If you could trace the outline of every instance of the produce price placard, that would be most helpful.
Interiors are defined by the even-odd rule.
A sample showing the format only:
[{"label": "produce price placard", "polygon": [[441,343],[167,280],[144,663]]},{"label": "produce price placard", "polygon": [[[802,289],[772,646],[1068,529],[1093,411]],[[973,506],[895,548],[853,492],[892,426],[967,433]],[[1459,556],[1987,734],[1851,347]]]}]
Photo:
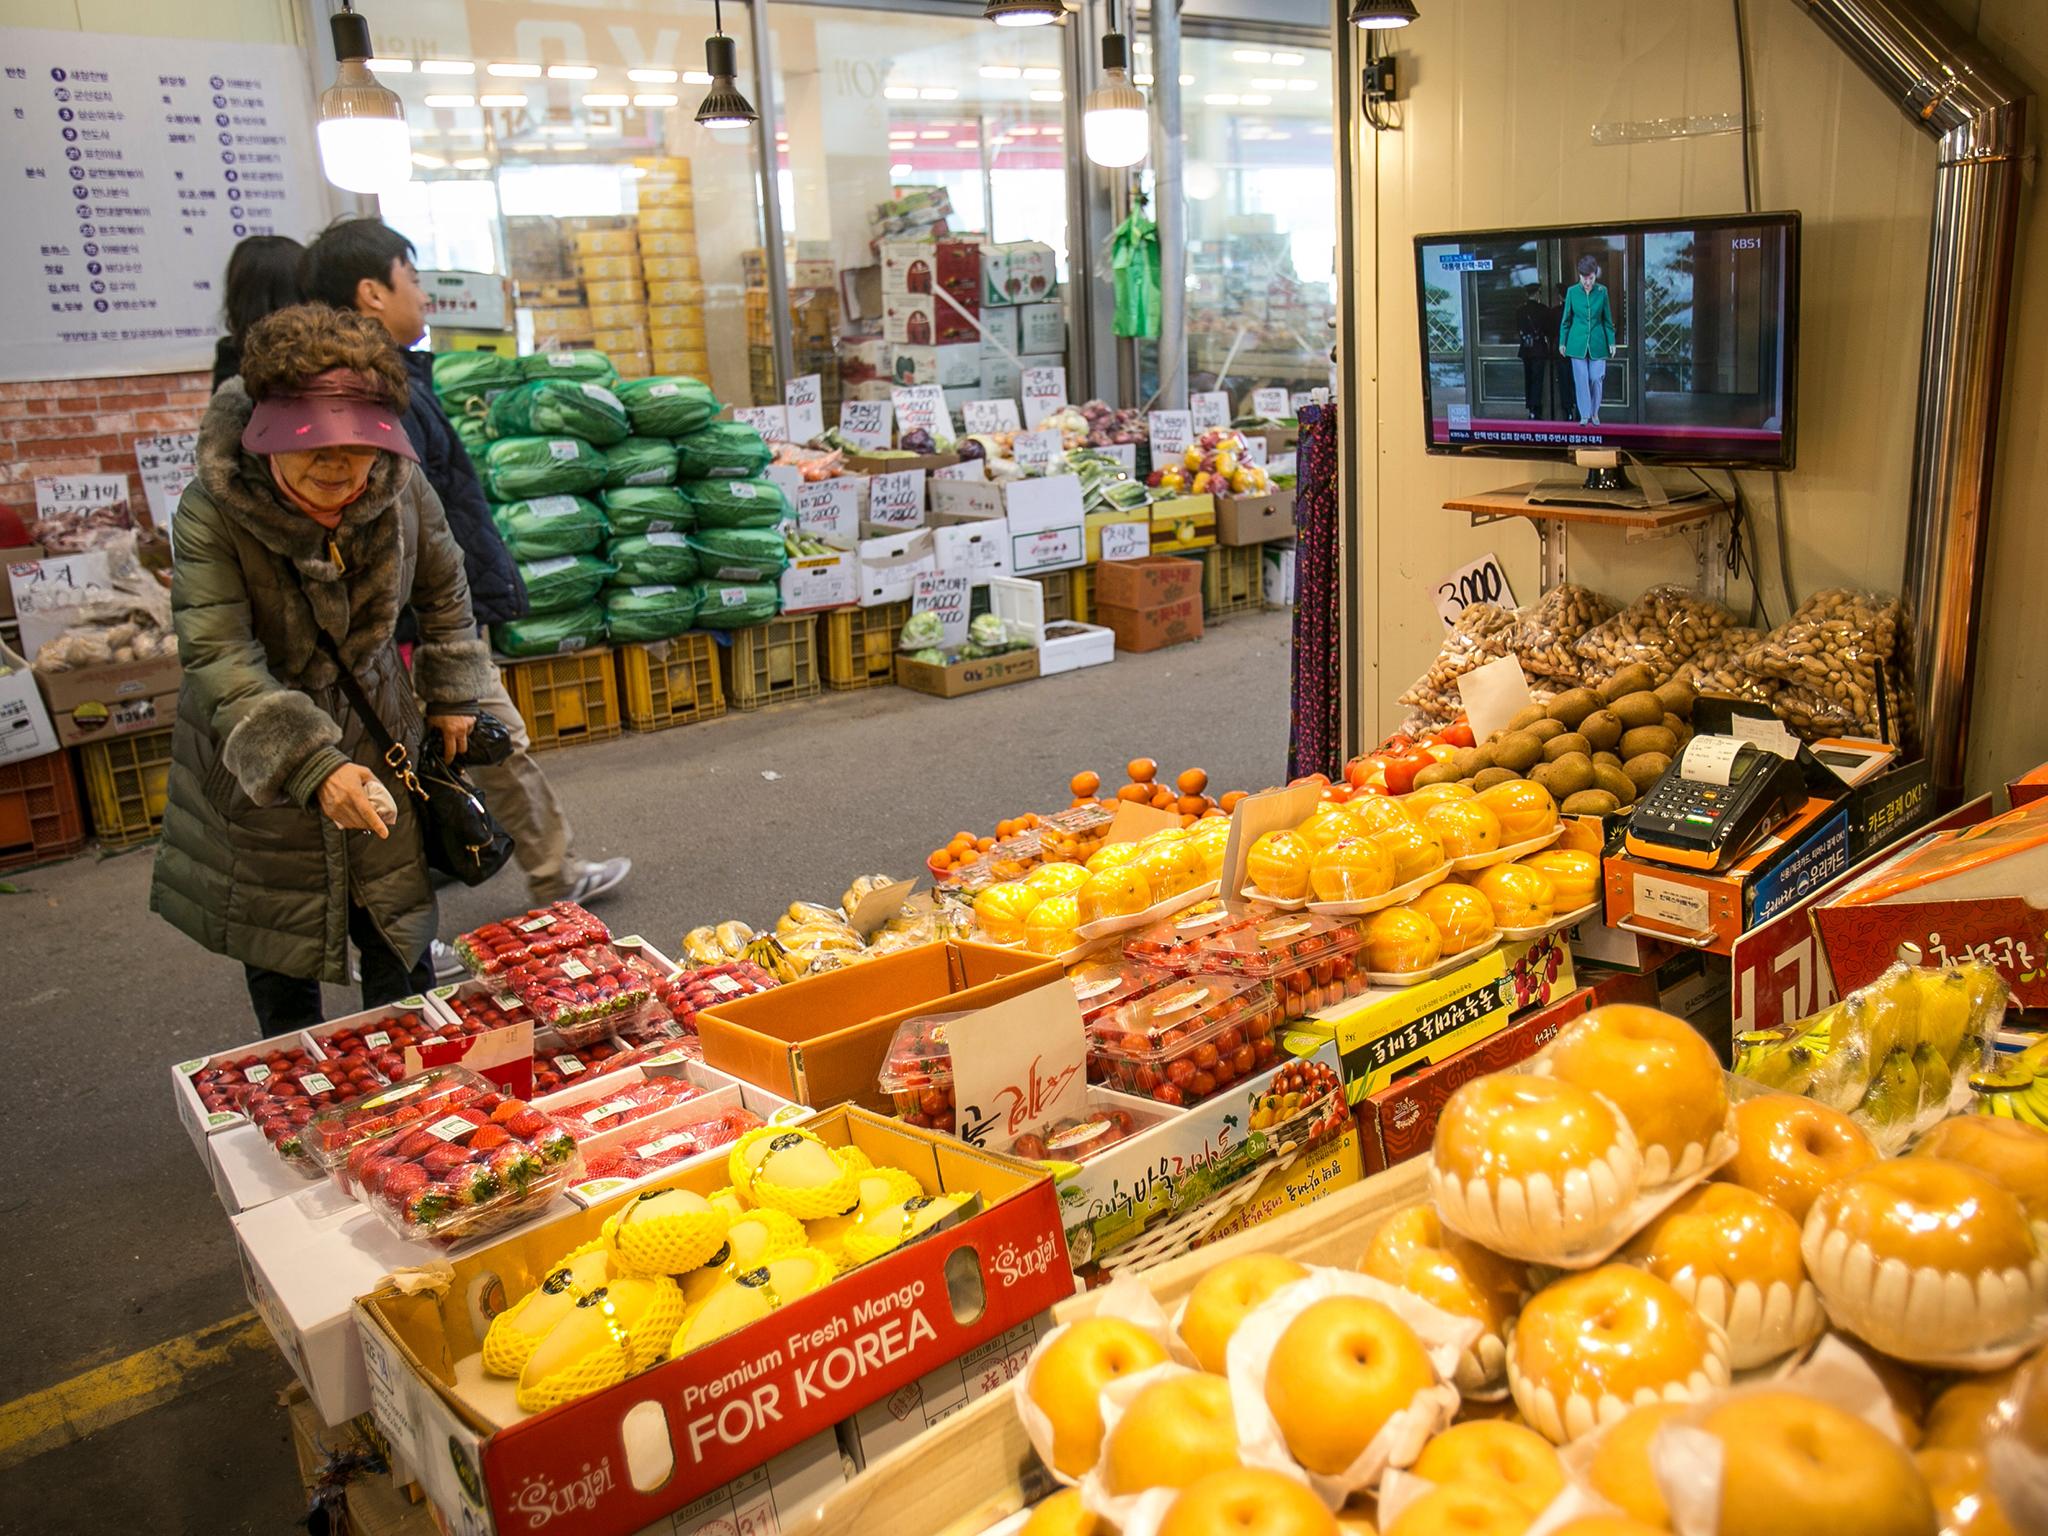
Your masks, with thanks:
[{"label": "produce price placard", "polygon": [[1516,608],[1517,604],[1505,572],[1496,555],[1490,553],[1449,574],[1432,586],[1432,599],[1445,627],[1451,627],[1465,608],[1477,603],[1487,603],[1510,609]]},{"label": "produce price placard", "polygon": [[918,385],[895,389],[892,395],[899,432],[904,435],[922,429],[937,438],[951,439],[954,435],[950,411],[945,402],[942,388],[937,385]]},{"label": "produce price placard", "polygon": [[794,498],[799,528],[838,548],[851,549],[856,546],[859,531],[858,500],[858,483],[855,478],[841,476],[830,480],[801,484]]},{"label": "produce price placard", "polygon": [[937,481],[964,481],[981,482],[987,479],[986,462],[980,459],[967,459],[955,464],[939,466],[932,471],[932,478]]},{"label": "produce price placard", "polygon": [[1086,1035],[1072,988],[1062,981],[951,1021],[945,1042],[951,1051],[959,1138],[996,1151],[1007,1151],[1020,1135],[1043,1135],[1056,1121],[1086,1117]]},{"label": "produce price placard", "polygon": [[788,442],[790,437],[787,407],[782,406],[733,407],[733,420],[752,427],[769,443]]},{"label": "produce price placard", "polygon": [[842,402],[840,412],[840,430],[846,438],[860,448],[873,449],[886,449],[892,446],[893,407],[890,402],[871,400],[849,400]]},{"label": "produce price placard", "polygon": [[1094,450],[1114,458],[1120,465],[1126,474],[1135,476],[1137,447],[1136,443],[1115,443],[1100,446]]},{"label": "produce price placard", "polygon": [[48,555],[68,555],[103,547],[134,527],[128,479],[124,474],[95,474],[42,478],[34,481],[35,519],[32,535]]},{"label": "produce price placard", "polygon": [[797,443],[808,443],[821,435],[824,429],[821,374],[810,374],[791,379],[785,388],[788,440]]},{"label": "produce price placard", "polygon": [[1065,406],[1070,398],[1065,367],[1026,367],[1022,371],[1023,417],[1025,426],[1034,429],[1048,416]]},{"label": "produce price placard", "polygon": [[1152,458],[1155,469],[1180,459],[1193,438],[1193,420],[1191,412],[1154,410],[1148,417],[1148,426]]},{"label": "produce price placard", "polygon": [[1029,473],[1045,474],[1062,454],[1063,435],[1057,430],[1021,432],[1013,441],[1013,454],[1017,463]]},{"label": "produce price placard", "polygon": [[870,481],[870,499],[868,521],[877,526],[910,529],[921,527],[925,520],[927,472],[922,468],[874,475]]},{"label": "produce price placard", "polygon": [[1149,520],[1106,524],[1101,528],[1101,560],[1106,561],[1144,559],[1150,554],[1149,542],[1150,528]]},{"label": "produce price placard", "polygon": [[156,528],[167,531],[174,508],[196,472],[197,432],[140,437],[135,443],[135,452],[151,521]]},{"label": "produce price placard", "polygon": [[1190,394],[1190,402],[1193,426],[1197,432],[1227,427],[1230,422],[1230,398],[1227,391],[1218,390]]},{"label": "produce price placard", "polygon": [[964,645],[969,637],[972,578],[964,574],[943,574],[928,572],[916,576],[912,600],[913,613],[931,612],[938,616],[941,629],[940,647],[947,648]]},{"label": "produce price placard", "polygon": [[1255,389],[1253,393],[1253,411],[1259,417],[1271,420],[1282,419],[1292,414],[1288,390],[1283,387]]},{"label": "produce price placard", "polygon": [[1017,401],[1008,399],[996,400],[976,400],[965,402],[963,412],[965,430],[970,434],[1022,431]]}]

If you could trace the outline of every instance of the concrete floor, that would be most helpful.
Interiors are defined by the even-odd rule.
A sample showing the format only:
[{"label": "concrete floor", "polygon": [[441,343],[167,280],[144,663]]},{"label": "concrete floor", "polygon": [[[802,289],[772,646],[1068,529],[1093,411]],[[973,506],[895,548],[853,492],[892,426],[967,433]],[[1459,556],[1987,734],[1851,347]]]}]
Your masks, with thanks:
[{"label": "concrete floor", "polygon": [[[0,1198],[0,1235],[10,1259],[0,1358],[0,1532],[285,1532],[303,1513],[285,1418],[276,1400],[290,1369],[268,1348],[243,1349],[161,1385],[159,1405],[23,1460],[24,1423],[53,1417],[24,1399],[92,1370],[247,1311],[229,1228],[167,1096],[170,1063],[243,1042],[255,1034],[238,966],[203,951],[146,911],[149,849],[2,876],[17,892],[0,898],[0,1034],[18,1076],[10,1101],[13,1174]],[[1266,613],[1220,624],[1202,643],[949,702],[888,687],[550,754],[542,760],[572,813],[585,856],[632,855],[635,877],[600,909],[617,932],[641,932],[667,950],[687,927],[732,916],[763,924],[795,897],[831,903],[860,872],[920,873],[924,855],[959,828],[989,833],[998,818],[1065,805],[1067,778],[1087,767],[1118,783],[1127,758],[1152,755],[1169,772],[1202,765],[1216,790],[1267,787],[1284,775],[1288,716],[1288,617]],[[483,890],[444,892],[444,937],[526,906],[524,885],[511,869]],[[331,1015],[359,1006],[349,993],[329,992]]]}]

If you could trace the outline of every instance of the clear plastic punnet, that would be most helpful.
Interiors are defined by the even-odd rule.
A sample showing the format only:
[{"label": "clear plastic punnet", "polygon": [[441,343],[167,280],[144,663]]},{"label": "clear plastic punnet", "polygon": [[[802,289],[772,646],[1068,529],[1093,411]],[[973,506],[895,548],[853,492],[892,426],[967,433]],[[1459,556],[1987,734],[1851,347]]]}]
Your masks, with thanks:
[{"label": "clear plastic punnet", "polygon": [[1196,975],[1179,978],[1099,1016],[1090,1026],[1091,1054],[1101,1062],[1104,1085],[1174,1106],[1199,1102],[1270,1064],[1277,1054],[1277,1034],[1285,1015],[1273,983],[1262,978]]},{"label": "clear plastic punnet", "polygon": [[1364,991],[1369,984],[1363,968],[1363,932],[1359,925],[1310,913],[1272,915],[1201,941],[1194,965],[1203,973],[1264,977],[1273,982],[1288,1019],[1304,1017]]},{"label": "clear plastic punnet", "polygon": [[497,974],[523,958],[539,958],[577,948],[609,942],[612,933],[602,920],[572,902],[559,902],[521,915],[487,924],[460,936],[454,943],[458,954],[472,972],[482,975]]},{"label": "clear plastic punnet", "polygon": [[1171,979],[1172,972],[1141,961],[1125,958],[1089,962],[1077,966],[1067,974],[1085,1025],[1113,1008]]},{"label": "clear plastic punnet", "polygon": [[653,984],[646,973],[634,969],[621,952],[607,943],[565,950],[543,956],[530,955],[509,964],[497,974],[531,1013],[537,1026],[552,1029],[570,1046],[589,1044],[603,1037],[617,1017],[634,1013],[653,996]]},{"label": "clear plastic punnet", "polygon": [[1229,904],[1213,897],[1151,924],[1126,937],[1123,947],[1125,958],[1181,975],[1196,969],[1202,946],[1221,935],[1232,933],[1279,909],[1259,904]]},{"label": "clear plastic punnet", "polygon": [[580,1145],[596,1136],[645,1119],[701,1096],[702,1089],[683,1077],[654,1077],[593,1089],[591,1096],[577,1103],[553,1110],[556,1116]]},{"label": "clear plastic punnet", "polygon": [[878,1087],[892,1098],[897,1115],[910,1124],[954,1134],[956,1127],[952,1061],[946,1026],[968,1014],[963,1010],[920,1015],[904,1020],[896,1029],[878,1077]]},{"label": "clear plastic punnet", "polygon": [[1173,1111],[1160,1104],[1155,1108],[1138,1107],[1119,1100],[1119,1095],[1091,1088],[1083,1113],[1056,1121],[1042,1134],[1032,1133],[1019,1137],[1008,1149],[1012,1155],[1043,1162],[1083,1163],[1171,1117]]}]

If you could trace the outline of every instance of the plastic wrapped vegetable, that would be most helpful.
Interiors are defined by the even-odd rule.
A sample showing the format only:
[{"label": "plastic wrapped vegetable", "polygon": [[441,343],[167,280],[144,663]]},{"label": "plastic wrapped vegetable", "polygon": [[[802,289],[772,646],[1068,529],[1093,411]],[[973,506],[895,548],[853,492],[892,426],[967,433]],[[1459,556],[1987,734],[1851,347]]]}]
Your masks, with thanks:
[{"label": "plastic wrapped vegetable", "polygon": [[511,502],[544,495],[585,493],[597,490],[604,481],[607,466],[602,451],[578,437],[511,437],[494,440],[487,449],[480,467],[487,494],[494,502]]},{"label": "plastic wrapped vegetable", "polygon": [[939,646],[943,638],[943,629],[939,614],[930,611],[914,612],[898,634],[897,649],[903,651],[916,651]]},{"label": "plastic wrapped vegetable", "polygon": [[677,487],[695,512],[698,528],[771,528],[793,516],[793,510],[777,484],[762,478],[686,481]]},{"label": "plastic wrapped vegetable", "polygon": [[615,395],[599,383],[543,377],[496,396],[489,408],[489,429],[498,436],[575,436],[600,446],[620,443],[629,432],[626,411]]},{"label": "plastic wrapped vegetable", "polygon": [[745,478],[757,475],[771,463],[772,452],[758,431],[741,423],[715,422],[677,440],[678,478],[684,481],[723,478]]},{"label": "plastic wrapped vegetable", "polygon": [[594,382],[608,387],[616,382],[618,375],[610,359],[602,352],[586,349],[567,349],[532,354],[518,360],[522,378],[528,380],[547,378],[564,379],[579,382]]},{"label": "plastic wrapped vegetable", "polygon": [[479,460],[492,440],[483,415],[457,414],[451,410],[450,417],[457,437],[473,460]]},{"label": "plastic wrapped vegetable", "polygon": [[602,543],[609,528],[600,507],[582,496],[558,495],[518,501],[493,508],[493,520],[515,560],[528,561],[593,552]]},{"label": "plastic wrapped vegetable", "polygon": [[608,488],[657,488],[670,486],[676,478],[677,460],[674,446],[666,440],[643,436],[631,436],[607,448],[605,454],[607,469],[605,484]]},{"label": "plastic wrapped vegetable", "polygon": [[536,615],[564,611],[589,604],[612,571],[608,563],[589,555],[559,557],[520,564],[519,571],[528,594],[530,611]]},{"label": "plastic wrapped vegetable", "polygon": [[776,581],[787,566],[789,558],[779,528],[701,529],[687,537],[690,548],[696,552],[702,574],[709,579],[743,582]]},{"label": "plastic wrapped vegetable", "polygon": [[776,616],[779,608],[779,584],[775,582],[755,582],[701,581],[695,585],[699,601],[695,627],[702,629],[736,629],[764,623]]},{"label": "plastic wrapped vegetable", "polygon": [[492,626],[493,649],[504,656],[520,658],[577,652],[603,644],[607,634],[606,616],[602,608],[594,602],[557,612],[537,615]]},{"label": "plastic wrapped vegetable", "polygon": [[518,360],[483,351],[455,351],[435,354],[432,367],[433,388],[452,417],[461,418],[471,401],[489,402],[492,397],[519,384],[524,376]]},{"label": "plastic wrapped vegetable", "polygon": [[634,434],[671,439],[687,436],[712,423],[722,406],[708,386],[690,377],[654,377],[622,382],[617,391],[628,412]]},{"label": "plastic wrapped vegetable", "polygon": [[606,620],[611,639],[620,642],[650,642],[674,637],[688,631],[695,622],[701,598],[695,585],[661,584],[607,587],[605,595]]},{"label": "plastic wrapped vegetable", "polygon": [[622,587],[666,583],[673,584],[695,580],[700,568],[699,556],[690,547],[685,535],[675,532],[660,532],[614,539],[607,547],[604,557],[616,568],[611,580],[612,585]]},{"label": "plastic wrapped vegetable", "polygon": [[986,613],[974,617],[970,623],[969,640],[971,644],[990,650],[1008,648],[1010,641],[1004,621],[998,614]]},{"label": "plastic wrapped vegetable", "polygon": [[696,511],[675,485],[609,488],[604,491],[601,498],[607,519],[614,535],[634,535],[650,533],[687,531],[695,527]]}]

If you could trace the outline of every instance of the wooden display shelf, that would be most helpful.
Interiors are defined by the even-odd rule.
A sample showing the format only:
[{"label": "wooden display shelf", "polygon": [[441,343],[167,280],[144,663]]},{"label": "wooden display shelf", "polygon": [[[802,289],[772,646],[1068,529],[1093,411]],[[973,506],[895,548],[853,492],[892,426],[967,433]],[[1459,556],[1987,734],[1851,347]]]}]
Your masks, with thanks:
[{"label": "wooden display shelf", "polygon": [[1705,521],[1730,509],[1727,502],[1712,494],[1658,508],[1629,509],[1624,507],[1531,502],[1528,495],[1535,482],[1527,483],[1445,500],[1446,510],[1467,512],[1476,523],[1510,517],[1619,528],[1640,533],[1657,533]]}]

